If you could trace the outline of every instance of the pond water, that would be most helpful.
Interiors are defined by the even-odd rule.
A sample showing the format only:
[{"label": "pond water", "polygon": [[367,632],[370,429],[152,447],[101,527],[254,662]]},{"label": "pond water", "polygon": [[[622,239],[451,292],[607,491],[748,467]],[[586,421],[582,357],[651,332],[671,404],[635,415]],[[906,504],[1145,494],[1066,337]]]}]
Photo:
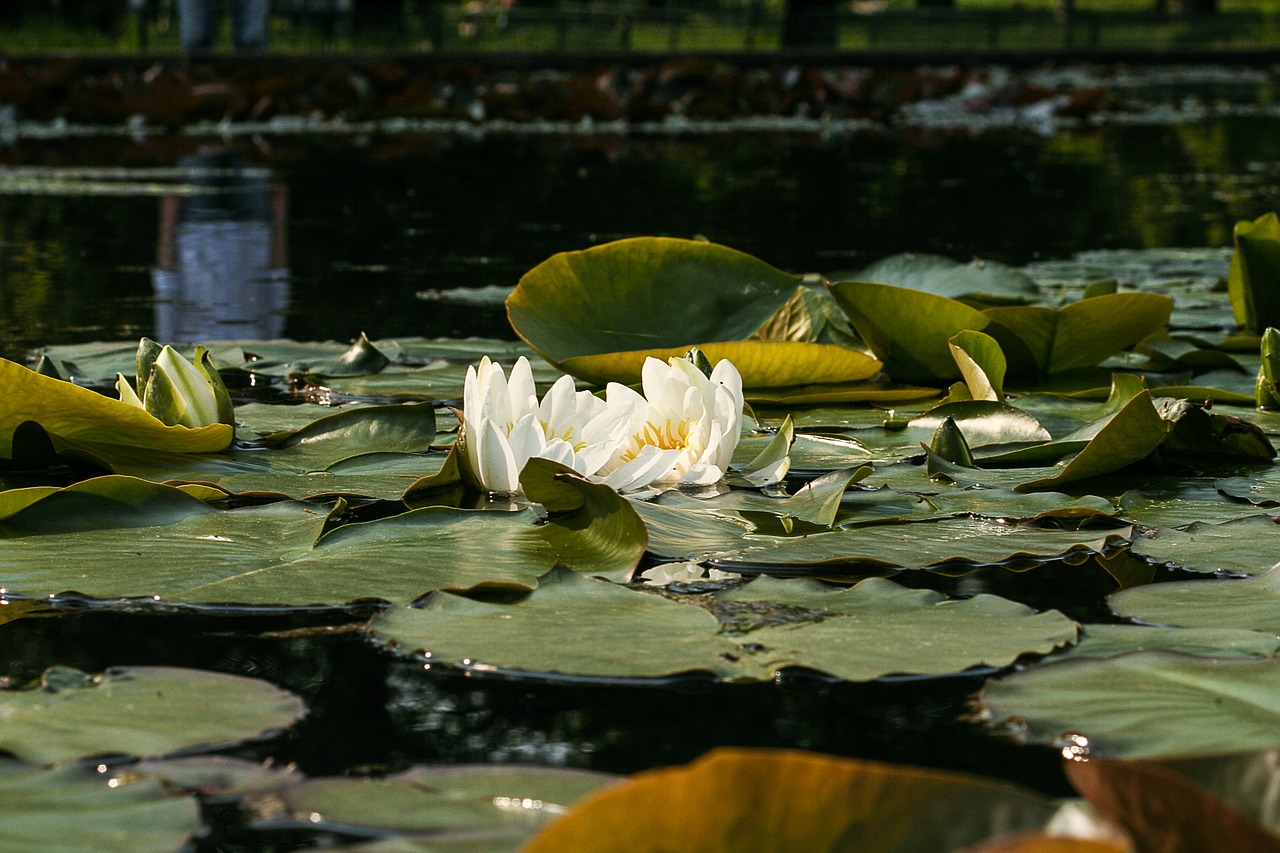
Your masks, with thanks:
[{"label": "pond water", "polygon": [[[1233,223],[1280,207],[1280,118],[1220,115],[1189,123],[1077,127],[1046,135],[1019,128],[967,129],[885,128],[841,135],[800,132],[636,135],[499,133],[20,139],[0,148],[0,354],[17,359],[38,345],[135,338],[186,323],[198,330],[252,323],[298,340],[457,336],[513,337],[496,294],[549,255],[634,235],[704,236],[799,273],[852,269],[901,250],[989,258],[1021,266],[1095,250],[1229,246]],[[787,746],[995,774],[1056,794],[1068,792],[1053,748],[1018,746],[963,718],[981,675],[848,684],[796,676],[777,684],[738,686],[680,682],[659,688],[513,681],[435,670],[381,653],[355,631],[368,610],[294,614],[115,612],[86,606],[58,619],[23,619],[0,627],[0,674],[20,684],[56,664],[96,672],[113,665],[154,664],[197,667],[265,678],[305,698],[309,716],[283,737],[232,750],[235,754],[294,762],[309,775],[395,770],[415,763],[519,761],[625,772],[687,760],[722,744]],[[157,270],[184,263],[183,226],[217,220],[260,226],[261,273],[278,284],[277,297],[232,317],[172,316],[156,303]],[[998,567],[955,579],[917,572],[903,581],[953,592],[989,591],[1090,622],[1110,619],[1101,599],[1115,583],[1093,562],[1045,567],[1013,584]],[[306,832],[250,830],[228,810],[208,817],[214,828],[199,849],[294,849],[316,840]]]},{"label": "pond water", "polygon": [[[225,146],[250,177],[274,189],[286,209],[273,216],[287,234],[286,265],[292,294],[283,318],[285,335],[300,340],[349,340],[363,330],[374,336],[478,334],[511,337],[499,309],[425,299],[427,291],[513,285],[525,271],[552,254],[632,235],[705,236],[796,272],[826,272],[856,268],[893,252],[918,251],[1020,264],[1098,249],[1225,246],[1235,221],[1275,208],[1280,191],[1280,119],[1226,117],[1185,125],[1115,125],[1044,136],[1019,129],[871,132],[828,138],[805,134],[662,136],[400,136],[231,139]],[[165,198],[200,191],[180,164],[221,142],[180,137],[145,140],[86,139],[25,141],[0,150],[0,303],[5,307],[1,348],[10,358],[45,343],[129,338],[155,330],[153,283]]]}]

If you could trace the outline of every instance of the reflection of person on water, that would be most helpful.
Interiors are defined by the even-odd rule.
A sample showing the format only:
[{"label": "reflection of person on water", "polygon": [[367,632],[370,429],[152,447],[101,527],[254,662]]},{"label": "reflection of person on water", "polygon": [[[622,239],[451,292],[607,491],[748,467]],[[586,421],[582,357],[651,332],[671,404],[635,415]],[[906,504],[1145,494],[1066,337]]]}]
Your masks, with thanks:
[{"label": "reflection of person on water", "polygon": [[168,194],[162,199],[156,269],[152,272],[156,303],[156,338],[166,342],[281,338],[289,296],[286,237],[287,191],[282,183],[271,181],[267,173],[250,167],[234,153],[222,148],[204,148],[178,163],[184,175],[184,192]]}]

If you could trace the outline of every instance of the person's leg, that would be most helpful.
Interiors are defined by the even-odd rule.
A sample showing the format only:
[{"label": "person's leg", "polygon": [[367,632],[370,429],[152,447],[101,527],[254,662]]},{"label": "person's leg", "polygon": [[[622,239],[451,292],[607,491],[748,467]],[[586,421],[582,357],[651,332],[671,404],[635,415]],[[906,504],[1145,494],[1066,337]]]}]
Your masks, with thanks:
[{"label": "person's leg", "polygon": [[185,52],[208,50],[212,48],[216,31],[215,0],[178,0],[181,49]]},{"label": "person's leg", "polygon": [[270,0],[233,0],[233,25],[235,45],[238,50],[261,51],[267,49],[270,5]]}]

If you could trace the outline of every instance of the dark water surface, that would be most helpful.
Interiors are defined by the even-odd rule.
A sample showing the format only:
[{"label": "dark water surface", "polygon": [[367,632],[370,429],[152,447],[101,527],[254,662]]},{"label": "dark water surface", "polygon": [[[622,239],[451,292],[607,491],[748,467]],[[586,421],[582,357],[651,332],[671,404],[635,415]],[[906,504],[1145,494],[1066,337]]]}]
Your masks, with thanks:
[{"label": "dark water surface", "polygon": [[0,352],[13,357],[38,344],[135,337],[156,332],[152,281],[165,196],[194,192],[188,174],[174,167],[202,146],[229,148],[245,170],[284,198],[285,265],[292,285],[284,332],[295,339],[351,339],[363,330],[374,336],[477,334],[511,336],[500,310],[423,300],[422,291],[513,285],[523,272],[552,254],[631,235],[705,236],[797,272],[851,270],[890,253],[912,250],[1023,263],[1094,249],[1229,245],[1232,223],[1276,208],[1280,193],[1280,119],[1223,117],[1191,125],[1121,125],[1042,136],[1020,130],[871,132],[829,139],[809,135],[612,137],[327,136],[216,140],[187,138],[27,141],[0,149]]},{"label": "dark water surface", "polygon": [[[832,138],[790,134],[673,136],[352,136],[27,140],[0,149],[0,354],[16,358],[35,345],[156,335],[153,270],[162,254],[165,196],[195,199],[208,188],[176,166],[202,147],[233,152],[265,205],[241,217],[283,227],[289,299],[281,318],[286,336],[304,340],[475,334],[511,337],[500,307],[422,299],[423,291],[513,285],[524,271],[556,252],[639,234],[704,235],[796,272],[848,270],[895,252],[912,250],[1024,263],[1095,249],[1229,245],[1233,222],[1280,207],[1280,119],[1218,118],[1191,125],[1116,125],[1043,136],[1023,131],[882,131]],[[310,775],[389,770],[420,762],[525,761],[623,772],[688,760],[720,744],[791,746],[1000,775],[1059,795],[1067,790],[1053,749],[1018,747],[964,718],[981,676],[863,684],[826,684],[797,677],[782,685],[686,685],[657,688],[521,683],[432,671],[378,651],[355,629],[366,614],[335,612],[311,616],[124,613],[85,609],[54,619],[23,619],[0,627],[0,675],[22,682],[59,663],[91,671],[128,663],[191,666],[263,677],[306,698],[309,716],[286,736],[240,749],[237,754],[295,762]],[[1094,622],[1108,618],[1101,599],[1115,584],[1093,563],[1037,570],[1037,582],[1004,583],[999,569],[966,583],[965,593],[988,590]],[[216,830],[202,849],[272,846],[215,815]],[[956,592],[961,582],[910,572],[910,583]],[[270,842],[286,850],[309,839],[280,837]]]}]

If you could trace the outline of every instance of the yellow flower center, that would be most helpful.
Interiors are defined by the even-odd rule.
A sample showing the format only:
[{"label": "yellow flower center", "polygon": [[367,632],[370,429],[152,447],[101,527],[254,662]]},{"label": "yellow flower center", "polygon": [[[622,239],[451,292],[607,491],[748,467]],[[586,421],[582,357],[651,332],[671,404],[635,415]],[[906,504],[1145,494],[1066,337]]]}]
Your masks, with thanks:
[{"label": "yellow flower center", "polygon": [[674,425],[669,421],[660,426],[650,422],[646,423],[643,431],[633,437],[633,446],[620,455],[623,462],[633,461],[644,447],[653,446],[665,450],[684,450],[690,445],[689,436],[693,419],[686,418]]}]

